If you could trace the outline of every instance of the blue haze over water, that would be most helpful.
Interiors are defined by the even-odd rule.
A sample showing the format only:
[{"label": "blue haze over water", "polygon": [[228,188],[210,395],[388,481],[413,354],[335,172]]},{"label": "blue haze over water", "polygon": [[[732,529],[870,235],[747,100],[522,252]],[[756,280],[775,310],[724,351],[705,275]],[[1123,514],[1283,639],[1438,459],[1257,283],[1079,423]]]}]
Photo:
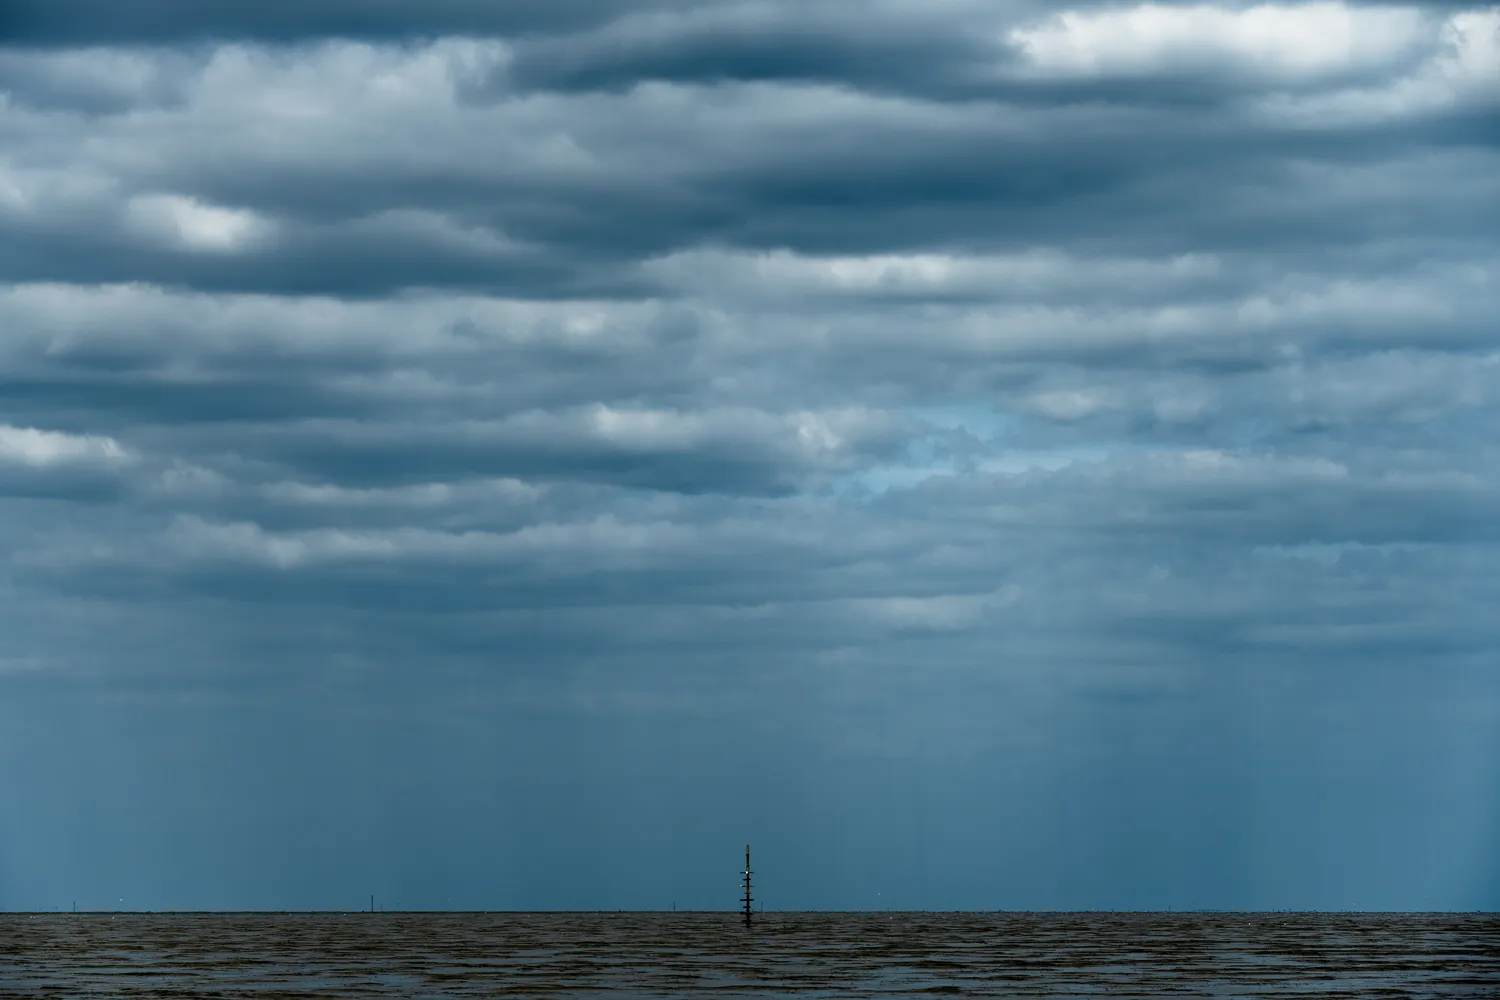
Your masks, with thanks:
[{"label": "blue haze over water", "polygon": [[1480,2],[1068,5],[1015,0],[388,2],[11,0],[0,6],[0,911],[362,909],[373,892],[390,910],[728,909],[743,843],[754,845],[764,901],[775,910],[1500,910],[1500,339],[1500,8]]}]

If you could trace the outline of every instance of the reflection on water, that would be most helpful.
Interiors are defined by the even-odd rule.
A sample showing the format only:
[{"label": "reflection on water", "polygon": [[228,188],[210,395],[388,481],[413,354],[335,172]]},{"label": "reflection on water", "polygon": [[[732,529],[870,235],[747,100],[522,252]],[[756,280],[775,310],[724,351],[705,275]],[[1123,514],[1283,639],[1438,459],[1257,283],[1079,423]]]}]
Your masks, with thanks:
[{"label": "reflection on water", "polygon": [[926,995],[1030,997],[1500,997],[1500,915],[1482,914],[1134,914],[766,913],[749,932],[725,913],[356,913],[348,914],[0,914],[0,997],[65,996],[152,997],[562,997],[614,992],[624,996],[830,997]]}]

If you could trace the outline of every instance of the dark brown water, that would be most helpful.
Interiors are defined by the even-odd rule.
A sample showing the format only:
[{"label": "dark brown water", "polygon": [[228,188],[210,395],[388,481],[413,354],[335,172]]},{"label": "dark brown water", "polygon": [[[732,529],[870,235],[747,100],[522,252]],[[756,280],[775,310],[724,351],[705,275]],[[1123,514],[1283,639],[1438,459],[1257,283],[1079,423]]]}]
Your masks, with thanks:
[{"label": "dark brown water", "polygon": [[922,995],[1030,997],[1217,997],[1500,998],[1500,916],[1489,914],[1097,914],[767,913],[748,932],[730,914],[588,913],[560,914],[100,914],[0,915],[0,997],[404,997],[673,997],[711,994],[729,997],[856,997]]}]

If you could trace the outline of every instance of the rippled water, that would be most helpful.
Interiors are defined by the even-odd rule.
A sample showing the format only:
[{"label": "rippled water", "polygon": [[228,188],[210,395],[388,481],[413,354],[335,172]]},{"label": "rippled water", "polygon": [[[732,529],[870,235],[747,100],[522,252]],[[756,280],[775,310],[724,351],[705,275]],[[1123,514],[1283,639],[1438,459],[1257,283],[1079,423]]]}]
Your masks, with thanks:
[{"label": "rippled water", "polygon": [[480,913],[352,914],[0,914],[0,996],[217,997],[562,997],[613,993],[621,996],[840,997],[935,995],[1029,997],[1500,997],[1500,917],[1490,914],[1130,914],[766,913],[747,931],[730,913]]}]

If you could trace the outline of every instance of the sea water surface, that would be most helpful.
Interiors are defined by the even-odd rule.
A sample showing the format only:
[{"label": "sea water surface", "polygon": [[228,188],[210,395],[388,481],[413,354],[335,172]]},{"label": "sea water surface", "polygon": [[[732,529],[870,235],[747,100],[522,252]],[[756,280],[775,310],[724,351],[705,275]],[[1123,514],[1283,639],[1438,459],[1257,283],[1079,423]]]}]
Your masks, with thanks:
[{"label": "sea water surface", "polygon": [[0,997],[401,997],[687,997],[887,997],[891,996],[1500,998],[1500,916],[1492,914],[764,913],[748,931],[733,913],[390,913],[0,914]]}]

